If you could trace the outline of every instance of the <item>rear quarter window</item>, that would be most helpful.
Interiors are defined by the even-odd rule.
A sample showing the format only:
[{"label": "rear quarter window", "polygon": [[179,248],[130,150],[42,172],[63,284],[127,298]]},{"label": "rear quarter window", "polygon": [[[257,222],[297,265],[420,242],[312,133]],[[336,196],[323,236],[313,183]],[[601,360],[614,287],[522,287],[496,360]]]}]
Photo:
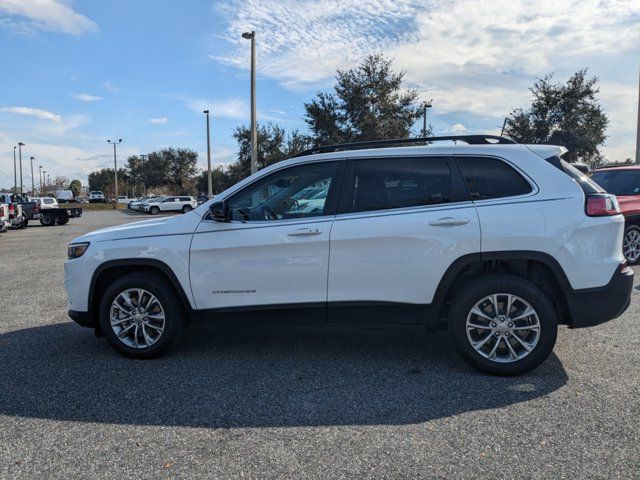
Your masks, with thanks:
[{"label": "rear quarter window", "polygon": [[455,157],[460,168],[470,195],[473,200],[479,200],[499,198],[523,195],[533,192],[532,186],[525,178],[512,167],[503,161],[495,158],[481,157]]}]

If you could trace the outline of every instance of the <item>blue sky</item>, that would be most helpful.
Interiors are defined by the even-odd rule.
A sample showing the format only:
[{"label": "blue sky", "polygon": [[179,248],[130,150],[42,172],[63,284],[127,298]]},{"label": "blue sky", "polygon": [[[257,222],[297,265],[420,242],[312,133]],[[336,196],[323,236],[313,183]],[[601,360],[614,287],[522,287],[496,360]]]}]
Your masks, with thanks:
[{"label": "blue sky", "polygon": [[[337,68],[349,68],[369,53],[382,52],[393,58],[395,68],[405,70],[408,83],[434,102],[429,119],[437,133],[495,132],[510,109],[529,104],[528,88],[536,78],[553,71],[561,81],[577,69],[586,67],[601,79],[601,101],[611,121],[605,155],[613,161],[633,156],[640,61],[640,1],[525,1],[303,0],[204,1],[0,0],[0,57],[3,66],[0,91],[0,188],[13,185],[13,144],[24,141],[23,160],[33,156],[49,173],[84,180],[91,170],[112,164],[112,153],[107,138],[123,138],[118,159],[168,146],[193,148],[200,153],[200,164],[204,167],[206,147],[203,108],[212,110],[213,163],[233,162],[236,146],[231,136],[234,126],[249,123],[249,42],[240,38],[242,31],[256,29],[258,49],[258,119],[304,130],[303,105],[316,91],[330,88]],[[30,184],[30,174],[25,167],[25,184]]]}]

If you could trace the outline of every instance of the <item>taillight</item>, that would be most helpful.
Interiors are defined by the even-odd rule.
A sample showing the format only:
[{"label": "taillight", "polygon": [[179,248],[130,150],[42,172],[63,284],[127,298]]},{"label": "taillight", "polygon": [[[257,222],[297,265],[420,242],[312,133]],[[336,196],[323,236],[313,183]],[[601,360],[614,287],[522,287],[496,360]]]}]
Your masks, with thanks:
[{"label": "taillight", "polygon": [[8,205],[9,211],[9,215],[12,216],[13,216],[15,212],[15,208],[14,204],[10,204]]},{"label": "taillight", "polygon": [[621,213],[616,197],[610,194],[588,194],[586,200],[586,214],[589,216],[609,216],[616,215]]},{"label": "taillight", "polygon": [[39,213],[40,209],[40,203],[36,202],[34,208],[34,213]]},{"label": "taillight", "polygon": [[4,206],[0,206],[0,217],[4,217],[6,215],[5,212]]}]

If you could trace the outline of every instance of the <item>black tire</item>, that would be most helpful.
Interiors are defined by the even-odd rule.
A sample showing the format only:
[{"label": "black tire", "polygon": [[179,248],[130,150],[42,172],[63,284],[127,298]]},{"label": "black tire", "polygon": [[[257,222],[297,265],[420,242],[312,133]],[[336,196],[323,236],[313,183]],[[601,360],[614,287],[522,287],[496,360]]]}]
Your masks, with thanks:
[{"label": "black tire", "polygon": [[[634,225],[630,225],[625,228],[623,240],[623,253],[629,265],[636,265],[640,263],[640,250],[637,250],[640,246],[637,239],[640,239],[640,227]],[[631,251],[628,247],[627,242],[632,241],[628,236],[630,235],[635,238],[634,247]]]},{"label": "black tire", "polygon": [[[162,278],[142,273],[135,273],[126,275],[115,281],[109,286],[102,296],[99,307],[99,320],[101,331],[110,345],[123,355],[133,358],[147,359],[157,357],[165,353],[182,338],[186,329],[186,315],[172,286]],[[165,314],[165,323],[163,332],[157,341],[150,346],[142,348],[136,348],[126,344],[118,338],[111,325],[110,318],[111,304],[119,294],[131,288],[141,288],[153,294],[159,301]]]},{"label": "black tire", "polygon": [[41,225],[46,226],[51,226],[55,225],[55,218],[52,214],[48,213],[42,213],[41,216],[40,221]]},{"label": "black tire", "polygon": [[184,207],[183,205],[182,212],[183,214],[186,213],[190,212],[192,209],[193,208],[189,205],[185,205]]},{"label": "black tire", "polygon": [[[541,364],[551,353],[555,345],[557,334],[558,315],[550,298],[540,289],[531,283],[518,277],[501,274],[497,274],[474,280],[464,287],[454,299],[449,318],[449,331],[454,344],[461,355],[470,365],[484,372],[495,375],[506,376],[518,375],[532,370]],[[485,297],[494,294],[507,294],[516,295],[529,304],[536,312],[539,322],[539,336],[536,344],[531,351],[522,358],[508,363],[502,363],[486,358],[475,350],[467,336],[467,318],[474,306]],[[504,336],[499,347],[504,351],[507,346],[504,342],[510,340]],[[473,334],[480,332],[487,333],[487,330],[474,330]]]},{"label": "black tire", "polygon": [[26,228],[28,225],[28,219],[24,219],[24,220],[19,227],[21,229]]},{"label": "black tire", "polygon": [[68,223],[69,222],[69,218],[66,214],[65,216],[59,217],[58,216],[57,221],[58,225],[64,225]]},{"label": "black tire", "polygon": [[149,212],[151,215],[155,215],[159,214],[159,207],[158,207],[155,206],[150,208]]}]

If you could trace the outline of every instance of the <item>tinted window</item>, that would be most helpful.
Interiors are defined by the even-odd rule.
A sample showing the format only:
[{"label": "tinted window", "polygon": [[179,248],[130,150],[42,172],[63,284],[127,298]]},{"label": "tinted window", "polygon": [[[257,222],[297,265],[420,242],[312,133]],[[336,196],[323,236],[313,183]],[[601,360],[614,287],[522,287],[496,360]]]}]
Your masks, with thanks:
[{"label": "tinted window", "polygon": [[185,202],[191,201],[191,198],[189,197],[180,197],[180,201]]},{"label": "tinted window", "polygon": [[613,170],[597,171],[592,173],[591,178],[594,181],[607,192],[612,194],[624,196],[625,195],[640,195],[640,170],[621,169],[617,170]]},{"label": "tinted window", "polygon": [[324,215],[327,208],[327,199],[338,170],[338,162],[324,162],[287,168],[269,175],[235,194],[228,202],[233,220],[246,221],[257,221],[291,219],[311,217]]},{"label": "tinted window", "polygon": [[530,184],[514,169],[504,162],[497,159],[482,157],[457,157],[457,161],[461,169],[465,181],[471,196],[473,200],[489,199],[527,194],[532,191]]},{"label": "tinted window", "polygon": [[352,193],[347,210],[354,212],[373,210],[379,210],[447,203],[451,201],[451,173],[445,158],[385,158],[380,159],[355,160],[353,164]]}]

